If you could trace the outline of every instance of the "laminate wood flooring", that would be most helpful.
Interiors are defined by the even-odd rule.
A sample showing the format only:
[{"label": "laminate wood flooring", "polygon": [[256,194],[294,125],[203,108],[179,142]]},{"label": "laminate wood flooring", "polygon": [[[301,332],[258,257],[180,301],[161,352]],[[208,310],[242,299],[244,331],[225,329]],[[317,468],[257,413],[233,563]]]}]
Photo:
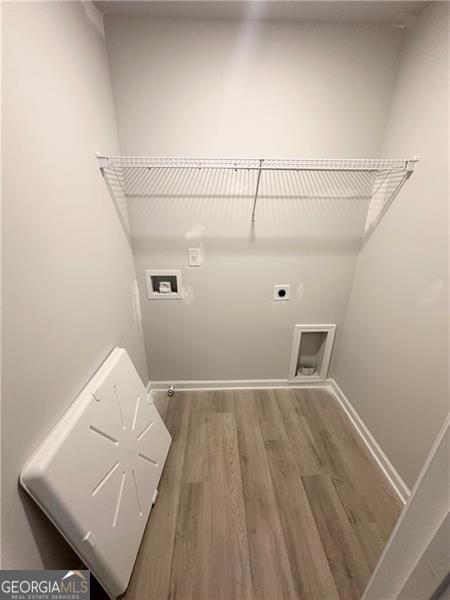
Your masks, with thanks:
[{"label": "laminate wood flooring", "polygon": [[263,390],[196,392],[179,392],[169,399],[165,419],[173,441],[160,484],[157,503],[152,510],[129,587],[124,598],[128,600],[298,600],[359,600],[401,510],[401,504],[334,397],[327,390],[310,388],[302,390]]}]

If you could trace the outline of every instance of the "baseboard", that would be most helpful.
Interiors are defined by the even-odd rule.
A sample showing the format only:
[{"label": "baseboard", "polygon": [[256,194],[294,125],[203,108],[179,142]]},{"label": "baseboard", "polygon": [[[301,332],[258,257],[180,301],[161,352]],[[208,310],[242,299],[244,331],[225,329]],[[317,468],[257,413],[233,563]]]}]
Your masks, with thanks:
[{"label": "baseboard", "polygon": [[289,383],[287,379],[273,379],[275,380],[264,379],[260,380],[201,380],[179,381],[153,381],[148,384],[148,389],[155,390],[167,390],[170,386],[174,386],[177,391],[184,391],[219,390],[234,389],[238,390],[243,389],[274,389],[285,388],[298,389],[312,387],[325,387],[329,383],[326,381],[310,382],[301,382]]},{"label": "baseboard", "polygon": [[387,479],[403,504],[406,504],[411,492],[397,471],[387,457],[380,446],[355,409],[340,387],[334,379],[328,379],[330,388],[367,447],[385,475]]},{"label": "baseboard", "polygon": [[155,407],[159,413],[162,418],[165,423],[166,421],[166,416],[169,397],[167,394],[167,390],[156,390],[152,388],[152,383],[153,382],[149,381],[146,386],[147,394],[152,393],[152,400]]}]

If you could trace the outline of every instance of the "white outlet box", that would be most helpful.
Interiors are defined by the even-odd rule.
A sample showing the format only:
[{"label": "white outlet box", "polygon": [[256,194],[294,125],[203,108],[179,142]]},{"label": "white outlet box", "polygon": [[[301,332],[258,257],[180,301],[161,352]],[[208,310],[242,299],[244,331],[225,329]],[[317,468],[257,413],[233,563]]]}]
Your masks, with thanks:
[{"label": "white outlet box", "polygon": [[199,248],[189,248],[188,251],[188,266],[191,267],[197,267],[201,266],[201,249]]},{"label": "white outlet box", "polygon": [[288,284],[284,284],[282,285],[275,285],[273,291],[273,300],[276,301],[289,301],[290,297],[290,285]]}]

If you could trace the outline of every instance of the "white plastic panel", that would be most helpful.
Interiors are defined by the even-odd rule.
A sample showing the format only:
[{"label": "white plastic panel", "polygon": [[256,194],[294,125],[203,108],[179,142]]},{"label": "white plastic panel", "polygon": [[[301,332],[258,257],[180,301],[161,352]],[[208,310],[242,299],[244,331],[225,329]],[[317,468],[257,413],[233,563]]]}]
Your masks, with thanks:
[{"label": "white plastic panel", "polygon": [[101,583],[112,598],[120,595],[127,587],[171,441],[170,436],[126,351],[120,348],[115,348],[48,437],[26,465],[21,474],[21,484],[45,512]]}]

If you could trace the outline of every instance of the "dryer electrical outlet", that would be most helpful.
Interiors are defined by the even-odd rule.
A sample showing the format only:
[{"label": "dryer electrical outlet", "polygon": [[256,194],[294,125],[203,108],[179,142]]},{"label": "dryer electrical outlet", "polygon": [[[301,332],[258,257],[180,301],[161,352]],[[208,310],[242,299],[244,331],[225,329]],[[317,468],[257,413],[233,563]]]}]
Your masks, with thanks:
[{"label": "dryer electrical outlet", "polygon": [[[171,437],[125,349],[115,348],[24,468],[20,477],[21,484],[55,525],[112,598],[119,596],[126,590],[149,515],[171,442]],[[154,543],[164,543],[162,539]]]},{"label": "dryer electrical outlet", "polygon": [[275,285],[273,291],[273,301],[289,301],[290,297],[290,284],[283,284],[281,285]]}]

